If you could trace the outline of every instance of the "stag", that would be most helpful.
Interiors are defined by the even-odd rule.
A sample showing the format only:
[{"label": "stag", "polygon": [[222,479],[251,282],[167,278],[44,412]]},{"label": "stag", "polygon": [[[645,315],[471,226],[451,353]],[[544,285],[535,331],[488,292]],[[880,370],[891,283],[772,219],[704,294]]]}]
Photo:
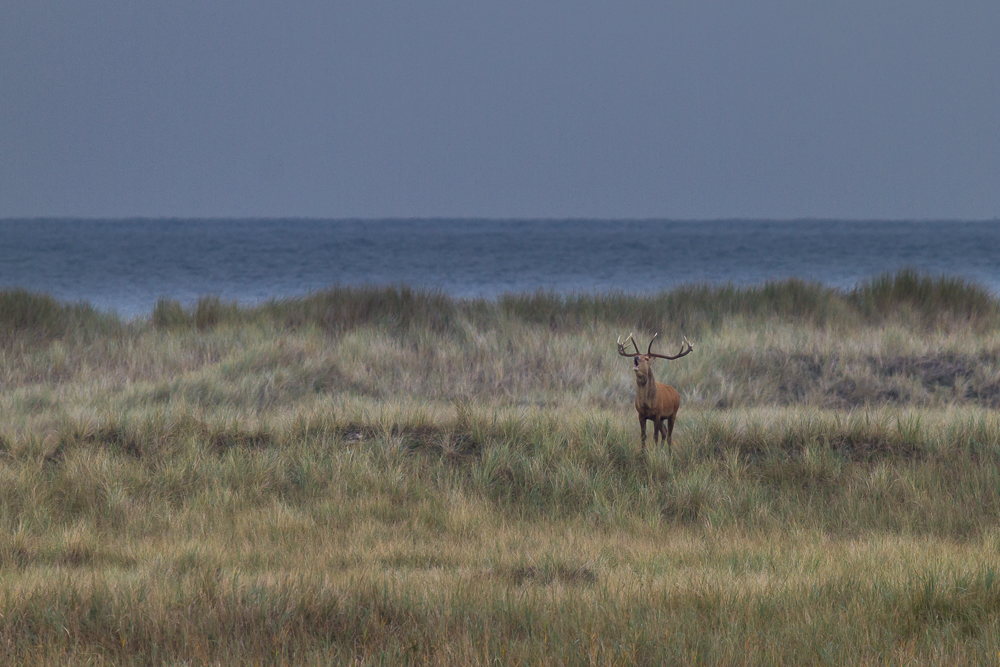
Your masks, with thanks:
[{"label": "stag", "polygon": [[[633,358],[634,362],[633,371],[635,375],[636,387],[635,405],[640,425],[642,446],[645,452],[646,434],[646,421],[652,419],[654,426],[654,444],[661,438],[665,438],[668,446],[668,453],[672,453],[672,433],[680,403],[680,396],[673,387],[655,381],[651,363],[654,358],[673,360],[684,356],[693,351],[693,345],[684,337],[678,354],[671,356],[651,353],[651,347],[658,333],[651,338],[646,354],[641,354],[631,333],[623,343],[619,335],[617,346],[619,355]],[[635,351],[631,353],[625,350],[630,341]]]}]

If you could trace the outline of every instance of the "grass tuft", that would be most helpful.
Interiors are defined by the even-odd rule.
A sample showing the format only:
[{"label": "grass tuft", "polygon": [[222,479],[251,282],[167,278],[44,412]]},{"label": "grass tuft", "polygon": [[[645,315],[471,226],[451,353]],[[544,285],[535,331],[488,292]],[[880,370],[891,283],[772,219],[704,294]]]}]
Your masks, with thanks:
[{"label": "grass tuft", "polygon": [[941,276],[932,276],[913,269],[904,269],[894,273],[886,273],[863,282],[849,293],[850,300],[864,317],[886,320],[898,316],[901,310],[911,311],[924,326],[946,325],[956,322],[963,322],[975,327],[994,326],[997,320],[998,306],[996,297],[985,288],[961,277]]},{"label": "grass tuft", "polygon": [[21,289],[0,290],[0,351],[10,349],[18,344],[34,347],[73,335],[89,338],[97,335],[111,333],[122,324],[116,316],[102,314],[86,303],[62,304],[49,295],[34,293]]}]

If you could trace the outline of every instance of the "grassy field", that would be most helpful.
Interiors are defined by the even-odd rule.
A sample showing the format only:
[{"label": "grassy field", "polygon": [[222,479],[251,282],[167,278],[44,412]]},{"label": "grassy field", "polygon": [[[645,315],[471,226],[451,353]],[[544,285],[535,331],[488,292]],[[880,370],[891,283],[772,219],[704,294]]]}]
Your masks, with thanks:
[{"label": "grassy field", "polygon": [[[906,271],[874,278],[849,292],[789,279],[756,287],[692,286],[648,296],[532,294],[464,301],[404,288],[340,288],[247,308],[205,297],[192,309],[164,299],[148,317],[134,321],[19,290],[0,295],[0,664],[142,665],[367,664],[1000,665],[1000,302],[976,284]],[[674,385],[683,397],[671,456],[658,445],[640,449],[629,362],[616,354],[615,338],[633,331],[642,344],[659,330],[658,351],[674,353],[683,333],[696,343],[694,353],[674,362],[656,361],[657,380]]]}]

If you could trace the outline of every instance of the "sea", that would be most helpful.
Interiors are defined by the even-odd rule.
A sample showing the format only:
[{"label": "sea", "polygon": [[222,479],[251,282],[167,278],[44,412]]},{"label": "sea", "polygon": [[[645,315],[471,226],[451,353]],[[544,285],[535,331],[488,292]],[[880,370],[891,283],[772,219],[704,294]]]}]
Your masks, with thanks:
[{"label": "sea", "polygon": [[650,293],[692,283],[752,285],[793,276],[845,289],[881,273],[910,267],[932,274],[962,276],[1000,294],[1000,221],[972,222],[943,221],[575,220],[393,219],[389,220],[239,219],[145,219],[123,220],[67,219],[0,219],[0,289],[23,288],[70,302],[84,301],[127,318],[147,317],[161,296],[189,305],[205,294],[244,304],[301,296],[336,285],[403,285],[440,291],[458,297],[485,297],[546,290],[562,293]]}]

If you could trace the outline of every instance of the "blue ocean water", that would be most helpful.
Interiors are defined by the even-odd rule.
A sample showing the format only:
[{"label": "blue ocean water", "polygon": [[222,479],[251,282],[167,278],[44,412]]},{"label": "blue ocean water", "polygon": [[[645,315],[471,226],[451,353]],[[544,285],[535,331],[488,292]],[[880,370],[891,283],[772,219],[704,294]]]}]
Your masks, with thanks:
[{"label": "blue ocean water", "polygon": [[70,301],[82,300],[129,317],[148,314],[161,295],[189,304],[208,293],[244,303],[303,294],[337,284],[405,284],[437,289],[456,296],[492,296],[547,288],[561,292],[654,291],[691,282],[754,284],[773,278],[797,276],[847,288],[875,274],[905,266],[966,277],[1000,292],[1000,222],[686,221],[594,221],[392,220],[336,221],[283,220],[0,220],[0,289],[19,286]]}]

